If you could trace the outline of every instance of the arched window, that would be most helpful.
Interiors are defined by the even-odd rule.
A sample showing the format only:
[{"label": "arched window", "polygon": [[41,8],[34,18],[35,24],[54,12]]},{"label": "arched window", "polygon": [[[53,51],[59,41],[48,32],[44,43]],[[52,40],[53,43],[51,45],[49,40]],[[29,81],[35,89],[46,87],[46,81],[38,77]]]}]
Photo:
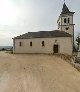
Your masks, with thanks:
[{"label": "arched window", "polygon": [[46,46],[45,45],[45,42],[43,40],[42,42],[42,47]]},{"label": "arched window", "polygon": [[30,45],[32,48],[32,42],[31,40]]},{"label": "arched window", "polygon": [[60,27],[60,23],[59,21],[59,25]]},{"label": "arched window", "polygon": [[60,21],[58,24],[58,30],[60,27]]},{"label": "arched window", "polygon": [[70,23],[70,18],[68,18],[68,23]]},{"label": "arched window", "polygon": [[22,46],[22,42],[21,43],[20,41],[19,46]]},{"label": "arched window", "polygon": [[64,20],[64,23],[66,23],[66,17]]}]

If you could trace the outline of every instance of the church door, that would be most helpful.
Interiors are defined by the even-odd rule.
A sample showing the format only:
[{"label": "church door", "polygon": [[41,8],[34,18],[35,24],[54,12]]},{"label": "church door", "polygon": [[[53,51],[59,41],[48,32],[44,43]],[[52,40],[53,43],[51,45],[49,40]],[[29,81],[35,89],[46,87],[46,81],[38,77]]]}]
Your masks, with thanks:
[{"label": "church door", "polygon": [[58,53],[58,50],[59,46],[58,45],[54,45],[53,50],[54,53]]}]

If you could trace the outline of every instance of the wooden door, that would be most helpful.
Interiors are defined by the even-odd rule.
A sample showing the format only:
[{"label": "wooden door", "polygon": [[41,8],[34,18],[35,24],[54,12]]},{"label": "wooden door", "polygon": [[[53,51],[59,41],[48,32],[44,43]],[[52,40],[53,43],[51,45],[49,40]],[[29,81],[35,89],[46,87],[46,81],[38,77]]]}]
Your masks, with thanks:
[{"label": "wooden door", "polygon": [[53,51],[54,53],[58,53],[58,45],[54,45]]}]

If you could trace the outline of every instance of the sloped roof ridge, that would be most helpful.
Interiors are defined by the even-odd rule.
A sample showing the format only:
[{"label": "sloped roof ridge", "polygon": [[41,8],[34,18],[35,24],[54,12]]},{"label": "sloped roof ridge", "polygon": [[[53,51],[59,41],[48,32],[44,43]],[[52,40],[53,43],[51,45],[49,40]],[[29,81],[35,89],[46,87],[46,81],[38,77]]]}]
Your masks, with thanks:
[{"label": "sloped roof ridge", "polygon": [[43,31],[33,32],[29,32],[16,37],[13,39],[25,39],[38,38],[47,38],[60,37],[72,37],[71,34],[68,33],[63,31],[57,30],[53,30],[51,31]]}]

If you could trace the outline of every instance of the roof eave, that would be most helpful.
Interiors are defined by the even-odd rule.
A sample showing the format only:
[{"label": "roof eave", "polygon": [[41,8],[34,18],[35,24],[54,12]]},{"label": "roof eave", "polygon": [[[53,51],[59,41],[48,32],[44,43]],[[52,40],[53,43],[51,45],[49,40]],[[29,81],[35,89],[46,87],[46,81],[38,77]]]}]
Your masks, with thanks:
[{"label": "roof eave", "polygon": [[27,38],[15,38],[12,40],[19,39],[32,39],[43,38],[54,38],[58,37],[56,38],[61,37],[73,37],[71,36],[56,36],[52,37],[39,37]]}]

